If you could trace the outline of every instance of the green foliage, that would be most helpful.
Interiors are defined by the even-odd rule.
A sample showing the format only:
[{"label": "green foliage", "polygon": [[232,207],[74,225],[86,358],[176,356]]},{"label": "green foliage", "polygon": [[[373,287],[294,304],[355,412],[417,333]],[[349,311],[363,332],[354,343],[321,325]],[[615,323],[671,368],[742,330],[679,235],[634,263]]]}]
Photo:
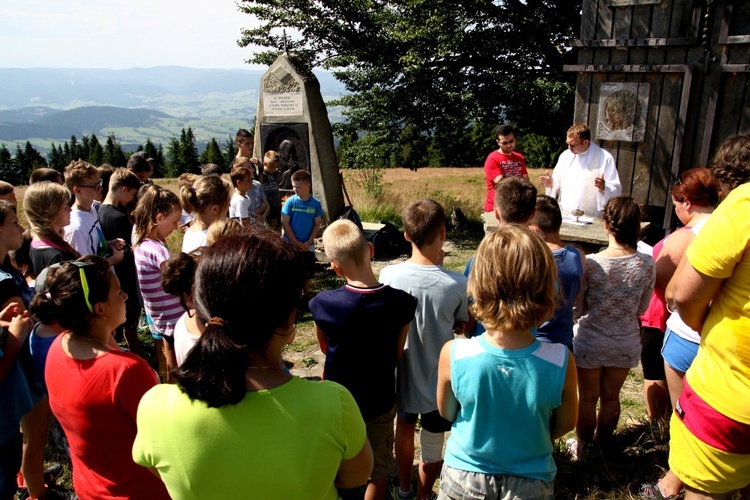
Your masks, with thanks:
[{"label": "green foliage", "polygon": [[562,151],[559,145],[563,140],[559,137],[551,137],[543,136],[531,132],[525,133],[519,130],[518,138],[518,142],[516,146],[516,150],[520,151],[524,156],[527,167],[532,168],[550,168],[554,167],[554,161],[557,155]]},{"label": "green foliage", "polygon": [[150,139],[147,139],[145,146],[142,149],[146,158],[152,158],[154,161],[154,177],[163,177],[165,164],[164,156],[161,144],[157,148]]},{"label": "green foliage", "polygon": [[224,171],[228,171],[228,166],[221,148],[215,138],[211,138],[206,148],[200,156],[200,163],[201,165],[209,163],[213,163],[217,165]]},{"label": "green foliage", "polygon": [[383,169],[389,165],[392,154],[392,148],[383,137],[373,134],[367,134],[361,137],[350,127],[345,124],[338,124],[337,130],[343,136],[339,144],[338,152],[339,166],[343,168],[357,169],[353,180],[371,196],[377,197],[383,193]]},{"label": "green foliage", "polygon": [[[404,167],[426,162],[452,165],[461,158],[460,150],[474,144],[459,132],[473,127],[475,123],[496,123],[508,120],[546,136],[561,136],[567,126],[572,111],[574,74],[562,72],[563,65],[572,61],[572,51],[563,47],[563,42],[575,37],[580,23],[581,0],[576,0],[561,7],[559,3],[536,0],[521,2],[482,0],[401,0],[334,2],[310,2],[306,0],[241,0],[239,9],[252,16],[254,28],[244,29],[240,44],[267,48],[255,52],[248,62],[269,65],[285,47],[305,66],[330,69],[351,93],[329,104],[344,106],[344,114],[355,129],[387,136],[390,144],[401,144],[402,150],[395,155],[395,162]],[[458,136],[455,148],[443,148],[444,142],[433,140],[428,153],[425,147],[425,138],[436,136],[446,137],[451,127]],[[299,31],[303,36],[284,41],[281,28]],[[415,140],[406,147],[401,139],[404,133]]]},{"label": "green foliage", "polygon": [[104,162],[109,164],[116,168],[121,167],[126,167],[127,159],[121,145],[117,140],[114,133],[110,133],[107,138],[106,145],[105,143],[103,158]]},{"label": "green foliage", "polygon": [[1,179],[14,185],[19,185],[27,183],[28,176],[24,177],[24,173],[21,167],[12,157],[11,153],[4,144],[0,146],[0,177]]}]

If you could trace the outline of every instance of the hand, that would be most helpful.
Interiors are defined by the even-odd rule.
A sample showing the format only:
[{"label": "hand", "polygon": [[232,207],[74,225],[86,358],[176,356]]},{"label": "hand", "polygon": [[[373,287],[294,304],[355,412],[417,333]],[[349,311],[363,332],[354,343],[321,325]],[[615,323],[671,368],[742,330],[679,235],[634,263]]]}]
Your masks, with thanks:
[{"label": "hand", "polygon": [[310,245],[310,241],[306,241],[308,242],[298,242],[298,249],[302,251],[308,251],[309,245]]},{"label": "hand", "polygon": [[124,252],[124,248],[117,248],[113,246],[112,249],[112,255],[107,258],[107,261],[112,265],[118,264],[123,261]]},{"label": "hand", "polygon": [[604,190],[605,186],[604,174],[603,173],[600,177],[596,177],[594,180],[594,184],[597,189],[601,194]]},{"label": "hand", "polygon": [[9,327],[14,317],[22,314],[22,310],[20,306],[15,302],[10,302],[0,313],[0,327],[5,328]]},{"label": "hand", "polygon": [[541,176],[540,177],[539,179],[542,185],[546,188],[552,188],[554,185],[554,183],[549,171],[550,170],[545,170],[545,175]]},{"label": "hand", "polygon": [[119,250],[123,250],[125,249],[126,243],[123,239],[119,238],[117,238],[107,242],[109,246],[115,249]]}]

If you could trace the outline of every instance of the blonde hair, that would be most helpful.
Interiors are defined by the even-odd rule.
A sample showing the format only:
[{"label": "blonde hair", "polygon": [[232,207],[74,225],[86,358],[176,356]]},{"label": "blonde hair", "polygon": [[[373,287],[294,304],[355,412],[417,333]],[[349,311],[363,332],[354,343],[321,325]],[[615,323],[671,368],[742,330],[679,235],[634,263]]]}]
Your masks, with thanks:
[{"label": "blonde hair", "polygon": [[213,205],[228,206],[232,194],[233,188],[232,184],[228,181],[217,175],[209,175],[205,176],[200,176],[191,187],[180,187],[179,199],[186,212],[191,213],[202,213],[208,208]]},{"label": "blonde hair", "polygon": [[64,177],[66,186],[71,190],[75,187],[78,186],[84,182],[90,177],[94,176],[99,177],[99,170],[93,165],[80,159],[70,163],[65,169]]},{"label": "blonde hair", "polygon": [[81,256],[74,248],[65,241],[61,235],[52,230],[51,224],[60,211],[62,207],[69,204],[72,196],[69,190],[62,185],[52,182],[42,182],[30,185],[24,196],[24,212],[32,232],[40,240],[51,242],[63,250],[76,256]]},{"label": "blonde hair", "polygon": [[557,275],[555,262],[552,253],[542,239],[527,227],[515,223],[499,228],[481,241],[469,278],[467,293],[472,301],[470,307],[471,312],[488,330],[517,331],[527,330],[540,324],[554,313],[557,296],[555,286]]},{"label": "blonde hair", "polygon": [[323,244],[326,255],[331,261],[339,265],[353,265],[357,270],[369,265],[369,250],[366,239],[362,231],[352,221],[346,220],[337,220],[327,227],[323,234]]},{"label": "blonde hair", "polygon": [[136,174],[129,170],[121,167],[121,168],[114,169],[109,178],[109,189],[113,191],[114,190],[125,186],[128,189],[140,189],[141,185],[140,181],[136,175]]},{"label": "blonde hair", "polygon": [[200,176],[196,174],[192,173],[182,173],[178,178],[178,186],[181,190],[184,187],[188,188],[192,187],[195,182],[197,181]]},{"label": "blonde hair", "polygon": [[226,237],[242,234],[244,230],[242,225],[239,221],[225,217],[222,217],[209,225],[206,236],[207,242],[209,246]]},{"label": "blonde hair", "polygon": [[280,156],[278,152],[273,150],[268,150],[264,155],[264,164],[280,160]]}]

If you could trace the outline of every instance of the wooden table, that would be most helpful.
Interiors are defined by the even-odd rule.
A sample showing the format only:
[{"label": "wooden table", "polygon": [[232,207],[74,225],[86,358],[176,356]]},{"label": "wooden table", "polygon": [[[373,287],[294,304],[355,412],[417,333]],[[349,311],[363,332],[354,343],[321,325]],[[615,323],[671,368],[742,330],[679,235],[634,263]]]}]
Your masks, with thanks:
[{"label": "wooden table", "polygon": [[[560,236],[563,242],[577,244],[586,250],[586,253],[597,251],[600,247],[608,245],[608,236],[601,218],[589,218],[592,219],[590,224],[580,225],[563,221],[560,231]],[[487,212],[482,215],[484,223],[485,234],[492,232],[499,226],[493,212]],[[641,231],[645,230],[650,226],[650,222],[641,222]]]}]

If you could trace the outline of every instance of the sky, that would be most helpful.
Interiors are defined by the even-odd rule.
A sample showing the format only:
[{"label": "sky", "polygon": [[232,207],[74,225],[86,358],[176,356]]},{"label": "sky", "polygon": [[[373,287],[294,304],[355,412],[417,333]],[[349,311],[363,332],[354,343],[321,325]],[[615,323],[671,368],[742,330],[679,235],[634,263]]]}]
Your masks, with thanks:
[{"label": "sky", "polygon": [[123,0],[116,2],[100,0],[0,0],[0,68],[98,68],[119,69],[173,65],[200,68],[229,68],[258,69],[245,63],[252,53],[252,48],[240,48],[236,42],[242,28],[251,27],[252,17],[238,11],[235,0]]}]

